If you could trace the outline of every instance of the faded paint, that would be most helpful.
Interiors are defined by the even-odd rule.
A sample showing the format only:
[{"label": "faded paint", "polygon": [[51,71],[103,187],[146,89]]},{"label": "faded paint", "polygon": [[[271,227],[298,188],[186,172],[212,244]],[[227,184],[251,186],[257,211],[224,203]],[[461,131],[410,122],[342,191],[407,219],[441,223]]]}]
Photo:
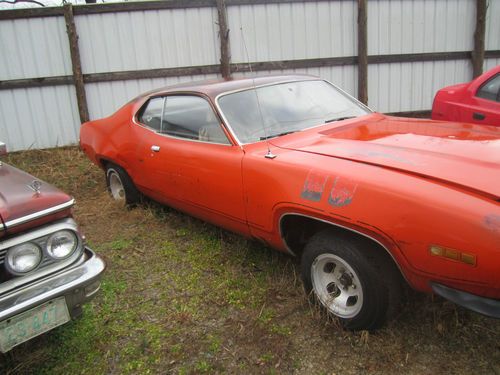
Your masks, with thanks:
[{"label": "faded paint", "polygon": [[494,232],[500,232],[500,215],[491,214],[484,217],[484,225],[489,229]]},{"label": "faded paint", "polygon": [[335,207],[343,207],[351,204],[358,186],[359,185],[355,182],[346,178],[336,177],[328,199],[329,204]]},{"label": "faded paint", "polygon": [[304,186],[300,196],[304,199],[316,202],[320,202],[327,181],[329,177],[317,171],[310,170],[304,184]]}]

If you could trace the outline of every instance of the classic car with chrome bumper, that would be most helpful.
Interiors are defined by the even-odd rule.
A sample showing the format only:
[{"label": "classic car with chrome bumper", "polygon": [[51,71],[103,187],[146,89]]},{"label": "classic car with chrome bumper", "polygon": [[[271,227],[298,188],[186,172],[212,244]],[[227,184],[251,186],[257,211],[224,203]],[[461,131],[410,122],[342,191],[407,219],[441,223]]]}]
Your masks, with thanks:
[{"label": "classic car with chrome bumper", "polygon": [[[85,245],[85,240],[71,214],[71,208],[75,202],[72,198],[50,185],[39,180],[28,174],[0,161],[0,352],[7,352],[15,346],[65,323],[81,314],[81,305],[96,294],[100,287],[100,280],[105,267],[104,261]],[[0,143],[0,154],[5,154],[5,146]]]}]

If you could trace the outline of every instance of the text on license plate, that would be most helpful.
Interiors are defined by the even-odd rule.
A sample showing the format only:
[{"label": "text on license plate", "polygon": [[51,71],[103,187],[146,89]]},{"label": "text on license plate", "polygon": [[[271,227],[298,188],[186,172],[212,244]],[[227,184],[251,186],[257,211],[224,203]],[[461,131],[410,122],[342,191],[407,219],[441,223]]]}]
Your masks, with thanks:
[{"label": "text on license plate", "polygon": [[0,351],[5,352],[18,345],[28,340],[52,329],[69,321],[70,318],[64,296],[59,298],[52,300],[25,312],[8,319],[0,323]]}]

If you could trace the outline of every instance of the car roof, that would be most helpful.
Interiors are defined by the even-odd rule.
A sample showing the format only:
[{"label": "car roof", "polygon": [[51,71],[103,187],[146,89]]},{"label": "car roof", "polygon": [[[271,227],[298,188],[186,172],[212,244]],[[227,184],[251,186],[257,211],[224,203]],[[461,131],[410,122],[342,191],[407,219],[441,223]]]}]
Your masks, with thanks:
[{"label": "car roof", "polygon": [[210,97],[214,98],[221,94],[234,91],[247,89],[253,87],[277,83],[295,81],[311,80],[320,79],[317,77],[303,74],[299,74],[295,75],[273,75],[261,76],[263,75],[242,78],[216,79],[197,81],[187,82],[165,87],[148,92],[138,97],[141,98],[148,96],[156,96],[176,92],[195,92],[204,94]]}]

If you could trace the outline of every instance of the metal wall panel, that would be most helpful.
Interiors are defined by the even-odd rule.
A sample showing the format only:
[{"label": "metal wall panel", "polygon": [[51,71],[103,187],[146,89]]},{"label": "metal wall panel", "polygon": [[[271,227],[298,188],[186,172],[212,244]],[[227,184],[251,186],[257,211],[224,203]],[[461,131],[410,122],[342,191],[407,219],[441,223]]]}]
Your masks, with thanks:
[{"label": "metal wall panel", "polygon": [[[357,46],[357,1],[334,1],[332,2],[318,2],[233,6],[227,8],[230,33],[231,55],[233,62],[264,61],[331,57],[356,55]],[[248,57],[245,50],[245,43],[248,51]]]},{"label": "metal wall panel", "polygon": [[179,83],[216,78],[216,75],[197,75],[195,76],[187,76],[151,79],[106,82],[87,84],[86,88],[90,119],[96,119],[109,116],[126,103],[140,94],[151,90]]},{"label": "metal wall panel", "polygon": [[484,66],[484,71],[486,71],[500,65],[500,58],[491,58],[489,59],[485,59]]},{"label": "metal wall panel", "polygon": [[486,20],[486,26],[485,49],[488,50],[500,50],[500,0],[488,0],[487,4],[488,4]]},{"label": "metal wall panel", "polygon": [[449,85],[470,81],[472,69],[472,63],[467,60],[458,60],[456,61],[418,62],[369,65],[368,70],[368,105],[373,109],[379,112],[393,112],[427,110],[431,109],[434,96],[437,90]]},{"label": "metal wall panel", "polygon": [[462,51],[469,51],[473,49],[473,35],[475,28],[475,0],[401,0],[397,1],[391,0],[368,0],[368,55],[411,53]]},{"label": "metal wall panel", "polygon": [[80,51],[83,73],[107,72],[217,64],[220,58],[220,51],[218,38],[217,13],[216,8],[191,8],[183,9],[95,14],[75,16],[75,21],[79,36]]},{"label": "metal wall panel", "polygon": [[75,91],[73,86],[57,86],[52,87],[6,90],[0,90],[0,139],[6,143],[10,151],[47,148],[73,144],[77,142],[80,123],[79,118]]},{"label": "metal wall panel", "polygon": [[0,21],[0,80],[30,78],[63,75],[71,75],[71,62],[65,24],[63,16],[26,19],[6,20]]},{"label": "metal wall panel", "polygon": [[[94,73],[219,64],[220,54],[216,8],[173,9],[81,15],[75,16],[84,73]],[[357,0],[274,4],[232,5],[228,9],[232,63],[351,56],[357,55]],[[475,0],[368,0],[368,55],[461,51],[472,51],[476,9]],[[73,86],[54,87],[8,90],[0,90],[0,140],[7,141],[10,150],[53,147],[78,142],[79,117]],[[0,21],[0,80],[19,79],[72,74],[70,55],[63,16]],[[380,112],[398,112],[430,109],[435,92],[444,86],[471,80],[472,64],[467,60],[453,61],[376,64],[369,64],[368,91],[369,106]],[[108,116],[132,98],[145,91],[179,82],[216,77],[216,75],[205,75],[86,84],[90,115],[92,119]],[[329,67],[270,71],[257,74],[302,73],[315,75],[332,82],[352,95],[357,96],[357,66],[337,66]],[[486,50],[500,50],[500,0],[489,0],[486,24]],[[500,59],[485,59],[485,70],[500,64]],[[253,73],[236,73],[235,76],[248,76]]]}]

